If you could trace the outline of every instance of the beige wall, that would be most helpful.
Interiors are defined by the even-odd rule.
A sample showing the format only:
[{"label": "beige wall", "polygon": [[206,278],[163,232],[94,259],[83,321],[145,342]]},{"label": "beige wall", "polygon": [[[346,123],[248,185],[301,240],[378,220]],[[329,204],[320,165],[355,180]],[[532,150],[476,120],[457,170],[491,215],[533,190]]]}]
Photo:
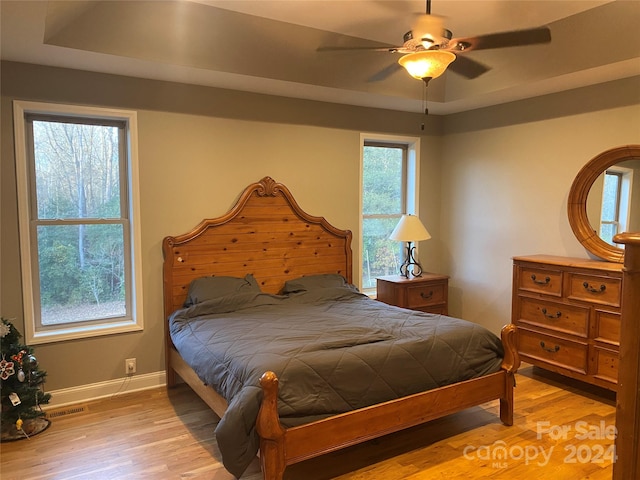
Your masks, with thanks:
[{"label": "beige wall", "polygon": [[420,258],[426,270],[451,274],[451,314],[484,324],[496,332],[510,317],[511,257],[518,254],[541,253],[586,256],[570,231],[564,210],[571,181],[583,163],[601,151],[622,143],[640,143],[639,79],[446,117],[428,117],[425,132],[420,131],[423,115],[346,106],[84,72],[3,62],[1,73],[1,161],[0,310],[4,317],[15,317],[20,329],[22,318],[11,108],[11,99],[62,102],[133,109],[138,112],[145,332],[36,346],[36,355],[48,375],[48,391],[123,377],[123,359],[136,356],[139,374],[164,370],[161,264],[163,236],[184,233],[205,217],[214,217],[227,211],[245,185],[268,175],[288,186],[303,209],[312,214],[325,216],[332,224],[358,232],[359,137],[363,131],[421,137],[420,214],[433,238],[420,246]]},{"label": "beige wall", "polygon": [[640,92],[638,78],[573,91],[452,116],[446,118],[442,160],[442,183],[441,236],[448,241],[442,253],[451,278],[450,299],[450,313],[484,325],[495,331],[510,320],[511,311],[512,257],[518,255],[547,254],[588,258],[588,254],[575,238],[568,223],[567,210],[568,193],[575,176],[585,163],[604,150],[620,145],[640,143]]}]

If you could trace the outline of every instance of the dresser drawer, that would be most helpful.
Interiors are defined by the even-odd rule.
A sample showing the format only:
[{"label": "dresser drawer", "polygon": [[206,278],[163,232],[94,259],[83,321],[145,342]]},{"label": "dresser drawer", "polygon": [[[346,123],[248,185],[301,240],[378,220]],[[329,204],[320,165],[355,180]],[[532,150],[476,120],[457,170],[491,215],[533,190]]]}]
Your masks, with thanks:
[{"label": "dresser drawer", "polygon": [[607,349],[596,347],[594,349],[594,362],[593,375],[604,380],[617,384],[619,365],[619,357],[618,352]]},{"label": "dresser drawer", "polygon": [[410,286],[407,290],[407,308],[412,308],[425,307],[438,304],[445,302],[445,283],[436,283],[438,284]]},{"label": "dresser drawer", "polygon": [[550,295],[558,297],[562,295],[562,271],[543,269],[539,269],[525,266],[521,266],[520,269],[518,289],[525,291]]},{"label": "dresser drawer", "polygon": [[578,300],[593,303],[620,307],[621,289],[621,279],[617,278],[604,277],[575,273],[569,273],[569,277],[567,297],[573,300]]},{"label": "dresser drawer", "polygon": [[559,338],[532,331],[522,328],[518,328],[518,349],[520,354],[543,362],[565,368],[582,374],[586,374],[588,362],[588,345]]},{"label": "dresser drawer", "polygon": [[620,314],[597,310],[596,310],[594,315],[595,327],[595,334],[594,339],[597,341],[604,342],[619,346],[620,336]]},{"label": "dresser drawer", "polygon": [[583,337],[588,337],[590,308],[529,298],[525,297],[520,297],[519,302],[518,323],[526,323],[544,327],[553,330]]}]

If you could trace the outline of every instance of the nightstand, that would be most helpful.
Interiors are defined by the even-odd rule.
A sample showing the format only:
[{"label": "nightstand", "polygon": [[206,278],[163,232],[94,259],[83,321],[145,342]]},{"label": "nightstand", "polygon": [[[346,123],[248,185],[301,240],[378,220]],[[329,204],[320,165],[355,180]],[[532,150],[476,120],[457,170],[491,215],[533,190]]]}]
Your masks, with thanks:
[{"label": "nightstand", "polygon": [[448,315],[448,276],[429,273],[423,273],[421,277],[406,278],[400,275],[385,276],[377,278],[377,300],[400,307],[431,313]]}]

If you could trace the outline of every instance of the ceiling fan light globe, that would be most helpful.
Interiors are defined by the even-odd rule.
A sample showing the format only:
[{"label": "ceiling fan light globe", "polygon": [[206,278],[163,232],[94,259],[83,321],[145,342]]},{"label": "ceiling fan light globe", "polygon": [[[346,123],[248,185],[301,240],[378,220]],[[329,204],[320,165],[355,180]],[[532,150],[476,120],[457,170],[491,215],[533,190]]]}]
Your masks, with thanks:
[{"label": "ceiling fan light globe", "polygon": [[401,66],[405,68],[410,75],[415,78],[421,80],[425,78],[436,78],[443,74],[450,63],[454,61],[456,57],[452,52],[441,50],[429,50],[406,54],[397,61]]}]

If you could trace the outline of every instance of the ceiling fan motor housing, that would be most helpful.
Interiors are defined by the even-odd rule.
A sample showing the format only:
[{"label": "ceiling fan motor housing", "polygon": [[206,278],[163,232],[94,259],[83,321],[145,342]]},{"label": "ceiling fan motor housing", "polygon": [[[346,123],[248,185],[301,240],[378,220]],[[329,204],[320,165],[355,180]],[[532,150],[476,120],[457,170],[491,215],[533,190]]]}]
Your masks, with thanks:
[{"label": "ceiling fan motor housing", "polygon": [[413,42],[414,38],[413,30],[406,32],[403,37],[403,41],[405,45],[409,42],[416,45],[422,45],[425,49],[429,49],[435,46],[445,48],[453,36],[451,31],[443,28],[440,36],[435,36],[429,33],[424,34]]}]

